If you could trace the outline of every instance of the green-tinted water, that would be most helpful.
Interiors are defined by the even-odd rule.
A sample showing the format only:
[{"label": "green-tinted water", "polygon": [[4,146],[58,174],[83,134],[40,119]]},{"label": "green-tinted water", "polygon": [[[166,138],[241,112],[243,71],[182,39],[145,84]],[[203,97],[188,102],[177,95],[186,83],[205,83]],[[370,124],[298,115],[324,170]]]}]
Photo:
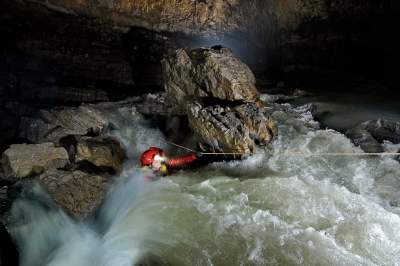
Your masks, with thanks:
[{"label": "green-tinted water", "polygon": [[[138,154],[150,145],[159,144],[163,136],[158,130],[149,128],[138,116],[124,110],[112,116],[113,122],[121,129],[116,135],[124,141],[126,147],[136,147],[130,152],[131,160],[111,191],[96,221],[76,224],[58,210],[44,210],[42,204],[23,198],[13,206],[15,216],[23,214],[24,219],[22,225],[11,227],[22,251],[23,265],[132,265],[150,253],[171,265],[400,265],[400,201],[400,171],[398,163],[390,158],[358,157],[316,157],[286,156],[281,153],[271,154],[260,153],[241,162],[215,163],[199,170],[181,172],[155,182],[146,182],[139,170],[133,167]],[[299,151],[303,153],[334,152],[360,152],[345,136],[332,130],[319,130],[310,114],[297,112],[287,105],[275,105],[272,109],[274,118],[279,122],[279,136],[274,145],[274,151]],[[37,191],[38,198],[43,192]]]}]

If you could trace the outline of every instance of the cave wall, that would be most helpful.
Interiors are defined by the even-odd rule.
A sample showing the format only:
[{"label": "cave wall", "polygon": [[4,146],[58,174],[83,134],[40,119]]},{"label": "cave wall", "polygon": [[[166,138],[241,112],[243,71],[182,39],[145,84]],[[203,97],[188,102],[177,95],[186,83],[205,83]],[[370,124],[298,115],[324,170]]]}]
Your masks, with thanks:
[{"label": "cave wall", "polygon": [[396,23],[399,12],[394,0],[372,1],[363,0],[355,1],[333,0],[324,2],[324,11],[321,16],[310,17],[299,22],[296,27],[282,34],[279,47],[280,61],[279,66],[282,78],[291,82],[295,85],[322,87],[339,84],[345,88],[349,88],[349,83],[354,83],[354,88],[360,90],[374,83],[379,83],[386,87],[389,91],[397,93],[395,69],[399,53],[398,49],[399,41],[393,34],[393,27]]},{"label": "cave wall", "polygon": [[345,81],[355,76],[372,78],[387,85],[395,85],[394,67],[398,43],[391,30],[398,12],[394,7],[394,0],[373,1],[368,0],[195,0],[22,0],[5,0],[0,2],[0,34],[7,37],[0,45],[0,99],[30,100],[36,98],[54,102],[69,102],[116,100],[124,97],[162,89],[160,61],[164,54],[177,47],[208,46],[219,44],[229,47],[255,71],[257,75],[274,83],[282,79],[291,86],[320,86],[333,80]]}]

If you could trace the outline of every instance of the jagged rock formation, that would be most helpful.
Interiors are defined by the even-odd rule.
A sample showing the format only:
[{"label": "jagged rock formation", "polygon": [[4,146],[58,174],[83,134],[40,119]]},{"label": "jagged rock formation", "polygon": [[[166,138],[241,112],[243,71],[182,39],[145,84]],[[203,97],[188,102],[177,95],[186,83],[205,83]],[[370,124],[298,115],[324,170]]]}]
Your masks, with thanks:
[{"label": "jagged rock formation", "polygon": [[209,49],[205,48],[195,49],[189,51],[179,50],[164,59],[164,75],[166,80],[165,87],[168,97],[175,107],[175,111],[179,114],[186,114],[188,118],[190,127],[199,138],[203,148],[208,150],[222,152],[233,152],[247,154],[253,152],[258,144],[264,146],[271,142],[273,138],[277,133],[276,126],[265,110],[255,86],[254,76],[249,68],[238,59],[233,56],[232,52],[225,48],[218,47]]},{"label": "jagged rock formation", "polygon": [[6,175],[11,177],[22,178],[32,175],[41,173],[49,169],[64,168],[69,161],[68,152],[63,148],[56,148],[53,143],[44,143],[42,144],[34,144],[30,145],[26,144],[14,144],[2,154],[2,163],[3,169]]},{"label": "jagged rock formation", "polygon": [[163,64],[165,88],[171,101],[178,106],[193,97],[209,97],[233,102],[235,101],[254,102],[259,100],[259,95],[255,85],[255,78],[249,67],[232,54],[230,49],[222,48],[209,49],[203,48],[187,51],[183,49],[179,49],[170,56],[163,60]]},{"label": "jagged rock formation", "polygon": [[76,108],[57,108],[49,110],[40,110],[36,116],[25,116],[21,118],[19,129],[19,137],[25,138],[34,143],[49,142],[47,141],[58,143],[61,138],[71,135],[99,134],[106,125],[106,121],[103,115],[96,109],[89,106],[81,106]]},{"label": "jagged rock formation", "polygon": [[247,154],[255,151],[256,145],[264,146],[270,143],[277,132],[273,121],[263,109],[258,107],[255,103],[249,103],[231,107],[227,106],[223,107],[218,105],[204,107],[198,102],[188,105],[188,116],[190,126],[195,133],[201,138],[202,142],[214,152],[230,152]]},{"label": "jagged rock formation", "polygon": [[76,151],[75,160],[77,163],[84,162],[88,162],[100,168],[113,170],[113,172],[117,172],[121,170],[123,162],[125,158],[125,153],[121,147],[119,142],[111,138],[105,137],[98,137],[94,138],[88,137],[81,137],[78,142],[76,146]]}]

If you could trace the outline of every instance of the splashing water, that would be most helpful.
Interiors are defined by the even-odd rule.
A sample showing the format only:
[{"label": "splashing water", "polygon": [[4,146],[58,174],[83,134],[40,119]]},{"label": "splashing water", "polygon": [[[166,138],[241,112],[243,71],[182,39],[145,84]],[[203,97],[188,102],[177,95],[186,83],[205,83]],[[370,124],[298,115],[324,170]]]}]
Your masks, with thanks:
[{"label": "splashing water", "polygon": [[[10,228],[21,250],[22,265],[134,265],[149,253],[172,265],[400,265],[400,171],[398,162],[391,158],[365,157],[313,157],[285,156],[281,153],[271,154],[258,154],[242,161],[215,163],[201,169],[181,172],[152,183],[144,182],[139,170],[132,167],[140,151],[151,145],[162,145],[162,134],[137,115],[121,109],[110,118],[121,129],[116,135],[124,142],[132,160],[126,164],[126,168],[113,186],[103,206],[94,220],[83,223],[74,222],[60,210],[50,204],[46,195],[36,186],[14,203],[12,210],[15,220],[21,221]],[[273,105],[272,111],[279,127],[279,136],[273,146],[275,151],[297,151],[305,153],[334,152],[361,152],[343,135],[332,130],[320,130],[310,114],[300,109],[294,109],[287,105]]]}]

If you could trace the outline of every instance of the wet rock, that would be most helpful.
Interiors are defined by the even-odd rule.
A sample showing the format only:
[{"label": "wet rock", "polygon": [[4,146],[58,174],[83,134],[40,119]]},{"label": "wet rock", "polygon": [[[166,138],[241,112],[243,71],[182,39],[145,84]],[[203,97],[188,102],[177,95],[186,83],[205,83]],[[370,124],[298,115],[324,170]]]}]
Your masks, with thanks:
[{"label": "wet rock", "polygon": [[368,131],[362,128],[358,127],[352,129],[347,131],[346,134],[353,142],[356,146],[360,146],[360,148],[366,152],[371,153],[379,153],[384,151],[383,147],[382,146]]},{"label": "wet rock", "polygon": [[75,135],[98,134],[107,125],[106,120],[103,116],[100,111],[90,106],[83,105],[74,109],[73,107],[58,108],[47,111],[48,110],[40,110],[35,117],[22,117],[19,128],[20,132],[19,137],[25,138],[34,143],[51,142],[58,143],[61,138],[70,135]]},{"label": "wet rock", "polygon": [[43,187],[47,190],[52,199],[70,214],[78,218],[83,218],[93,213],[100,205],[105,195],[107,182],[110,180],[107,177],[85,173],[81,171],[71,171],[55,170],[55,169],[46,172],[39,176],[38,180]]},{"label": "wet rock", "polygon": [[360,127],[371,133],[370,134],[378,141],[381,142],[387,140],[395,144],[400,143],[400,122],[391,121],[389,120],[380,119],[378,120],[373,120],[367,121],[361,124]]},{"label": "wet rock", "polygon": [[392,144],[396,144],[400,143],[400,123],[398,122],[387,120],[380,119],[376,120],[370,120],[362,123],[354,128],[347,131],[346,135],[353,140],[354,143],[362,148],[365,152],[384,152],[385,149],[383,144],[388,141]]},{"label": "wet rock", "polygon": [[68,152],[63,148],[57,147],[52,143],[44,143],[40,144],[14,144],[10,146],[10,148],[5,151],[2,156],[2,165],[6,176],[16,178],[23,178],[35,174],[39,174],[48,169],[61,168],[66,166],[69,161]]},{"label": "wet rock", "polygon": [[254,102],[259,101],[259,95],[255,85],[255,78],[248,66],[235,57],[229,49],[225,48],[199,48],[188,51],[181,48],[171,55],[163,60],[163,67],[166,91],[172,102],[182,107],[187,99],[195,97],[210,97],[220,100],[233,101]]},{"label": "wet rock", "polygon": [[125,158],[125,154],[119,142],[114,139],[106,137],[98,137],[94,138],[88,137],[83,137],[79,139],[77,144],[75,161],[78,163],[83,162],[88,162],[100,168],[105,169],[112,169],[112,171],[117,172],[121,170]]},{"label": "wet rock", "polygon": [[254,151],[257,145],[266,145],[271,142],[273,138],[277,133],[277,129],[271,118],[260,108],[254,103],[248,103],[233,107],[223,107],[218,105],[214,106],[203,106],[198,102],[188,105],[188,111],[189,125],[195,133],[210,150],[220,152],[226,152],[249,153]]},{"label": "wet rock", "polygon": [[268,115],[255,86],[255,78],[249,67],[236,58],[229,49],[220,47],[202,48],[190,50],[180,49],[163,61],[165,79],[166,83],[165,87],[169,100],[174,106],[176,114],[187,115],[189,126],[200,140],[200,146],[205,150],[223,152],[232,152],[248,154],[254,151],[257,145],[263,146],[271,142],[277,131],[276,126]]}]

